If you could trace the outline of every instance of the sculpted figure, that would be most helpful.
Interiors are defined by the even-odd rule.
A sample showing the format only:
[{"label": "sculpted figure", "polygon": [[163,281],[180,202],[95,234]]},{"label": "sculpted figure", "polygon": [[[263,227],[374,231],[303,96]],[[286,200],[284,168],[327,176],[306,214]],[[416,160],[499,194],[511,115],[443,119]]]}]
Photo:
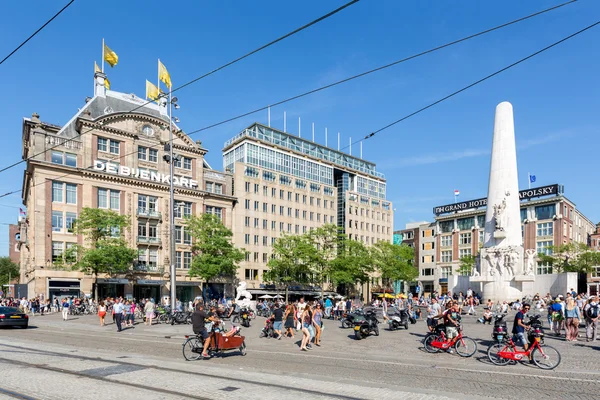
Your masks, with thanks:
[{"label": "sculpted figure", "polygon": [[481,262],[481,257],[482,256],[478,255],[475,260],[475,264],[472,271],[472,276],[480,276],[480,275],[479,271]]},{"label": "sculpted figure", "polygon": [[251,299],[251,294],[250,292],[246,290],[247,285],[245,281],[240,281],[237,288],[236,304],[243,308],[244,307],[248,308],[252,304],[250,303]]},{"label": "sculpted figure", "polygon": [[524,270],[524,275],[528,275],[530,276],[534,275],[534,269],[537,252],[535,249],[527,249],[525,252],[527,257],[526,264]]},{"label": "sculpted figure", "polygon": [[508,253],[506,255],[505,265],[507,270],[507,273],[512,276],[516,275],[515,274],[515,270],[514,268],[516,264],[516,256],[514,252],[513,252],[511,248]]},{"label": "sculpted figure", "polygon": [[506,199],[503,199],[501,203],[493,206],[494,212],[495,225],[495,229],[499,231],[503,231],[504,230],[505,222],[505,213],[504,213],[506,206]]},{"label": "sculpted figure", "polygon": [[504,275],[505,258],[503,252],[499,250],[497,250],[495,254],[496,262],[496,267],[500,276]]},{"label": "sculpted figure", "polygon": [[494,276],[495,274],[495,270],[493,266],[494,264],[492,260],[492,257],[490,253],[487,253],[485,259],[486,259],[487,269],[488,276]]}]

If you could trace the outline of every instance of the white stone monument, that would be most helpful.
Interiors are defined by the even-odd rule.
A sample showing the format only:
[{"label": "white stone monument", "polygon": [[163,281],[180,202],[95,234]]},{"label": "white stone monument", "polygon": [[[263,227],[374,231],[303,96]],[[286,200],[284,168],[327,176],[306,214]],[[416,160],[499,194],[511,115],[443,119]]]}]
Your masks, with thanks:
[{"label": "white stone monument", "polygon": [[521,299],[524,286],[531,286],[534,279],[531,263],[531,255],[526,270],[524,270],[524,252],[521,233],[520,204],[513,113],[512,105],[507,102],[501,102],[496,108],[488,191],[487,204],[484,232],[484,243],[480,253],[479,272],[471,277],[471,282],[482,282],[483,298],[495,301],[512,300]]}]

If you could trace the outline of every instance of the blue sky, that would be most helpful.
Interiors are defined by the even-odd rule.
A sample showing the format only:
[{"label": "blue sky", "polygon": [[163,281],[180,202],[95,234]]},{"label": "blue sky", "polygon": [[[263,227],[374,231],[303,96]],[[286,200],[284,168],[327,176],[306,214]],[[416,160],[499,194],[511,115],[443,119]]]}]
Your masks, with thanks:
[{"label": "blue sky", "polygon": [[[495,105],[504,100],[514,105],[521,189],[527,187],[527,172],[537,175],[537,185],[563,183],[566,194],[594,222],[600,221],[598,202],[600,188],[593,172],[599,146],[599,54],[600,26],[573,39],[427,111],[374,136],[363,144],[363,158],[375,162],[388,179],[388,199],[394,202],[397,230],[410,221],[432,220],[432,206],[453,202],[453,189],[460,189],[462,200],[486,196]],[[79,0],[0,67],[4,92],[0,116],[3,138],[0,168],[20,159],[22,118],[38,112],[43,121],[59,124],[67,122],[93,91],[93,61],[100,62],[102,37],[120,57],[118,66],[106,69],[114,90],[143,96],[145,79],[156,80],[156,58],[160,58],[168,68],[176,87],[340,6],[345,1],[181,1],[177,2],[108,0],[101,3]],[[560,3],[548,0],[530,1],[363,0],[335,16],[179,92],[181,128],[191,131],[233,116]],[[344,146],[399,118],[596,21],[600,13],[600,1],[582,0],[553,12],[270,110],[272,126],[283,129],[283,111],[288,113],[288,131],[296,134],[298,117],[302,117],[303,133],[309,134],[311,121],[316,125],[316,141],[323,143],[325,127],[329,128],[331,145],[338,130]],[[3,4],[5,18],[0,26],[0,53],[1,59],[68,1],[22,1]],[[193,135],[210,150],[207,159],[214,168],[221,168],[221,149],[225,141],[255,121],[266,123],[266,111]],[[8,252],[7,224],[17,220],[20,194],[0,198],[0,255]],[[23,164],[1,174],[0,193],[21,188]]]}]

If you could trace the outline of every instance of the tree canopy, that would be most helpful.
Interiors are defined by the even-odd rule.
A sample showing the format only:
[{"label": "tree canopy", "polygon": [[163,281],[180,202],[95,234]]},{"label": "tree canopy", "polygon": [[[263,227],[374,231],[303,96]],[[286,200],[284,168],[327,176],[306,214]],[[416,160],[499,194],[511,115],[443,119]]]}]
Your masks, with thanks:
[{"label": "tree canopy", "polygon": [[469,276],[472,274],[473,270],[476,266],[476,257],[472,255],[467,255],[460,258],[459,268],[457,270],[458,273]]},{"label": "tree canopy", "polygon": [[218,217],[212,214],[205,213],[200,216],[192,216],[187,220],[186,225],[189,232],[193,239],[193,244],[192,249],[193,255],[189,273],[190,277],[199,276],[207,281],[220,276],[234,276],[239,266],[238,264],[245,258],[245,251],[235,247],[231,241],[232,233],[222,222]]},{"label": "tree canopy", "polygon": [[386,241],[379,241],[373,247],[373,260],[377,270],[380,272],[382,279],[390,284],[394,281],[413,281],[418,277],[419,273],[417,269],[413,266],[414,252],[413,248],[405,244],[395,245]]},{"label": "tree canopy", "polygon": [[600,252],[593,251],[585,243],[570,243],[554,246],[548,246],[549,254],[541,253],[538,254],[539,260],[543,263],[549,264],[559,272],[567,272],[588,273],[592,272],[593,267],[600,265]]},{"label": "tree canopy", "polygon": [[[82,246],[76,244],[66,250],[64,262],[71,265],[73,269],[94,275],[96,279],[99,273],[112,275],[127,272],[131,266],[137,254],[136,250],[129,248],[123,237],[124,231],[130,226],[129,217],[110,210],[90,208],[84,208],[73,225],[73,231],[79,235],[83,235],[87,242]],[[94,295],[97,301],[97,287]]]},{"label": "tree canopy", "polygon": [[347,239],[343,241],[337,256],[332,262],[331,275],[331,279],[335,284],[350,285],[359,283],[363,284],[369,281],[369,274],[374,271],[373,256],[371,249],[366,246],[361,242]]},{"label": "tree canopy", "polygon": [[16,278],[18,279],[20,274],[19,268],[17,264],[13,263],[9,257],[0,257],[0,285],[5,285],[9,283],[9,279],[12,280]]}]

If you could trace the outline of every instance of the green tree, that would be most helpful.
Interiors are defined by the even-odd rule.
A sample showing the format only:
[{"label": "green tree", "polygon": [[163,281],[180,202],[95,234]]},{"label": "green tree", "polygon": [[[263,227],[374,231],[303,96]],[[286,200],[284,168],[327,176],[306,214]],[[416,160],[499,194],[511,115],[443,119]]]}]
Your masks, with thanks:
[{"label": "green tree", "polygon": [[374,271],[373,260],[373,254],[370,248],[366,247],[363,242],[346,239],[339,243],[340,247],[336,257],[332,262],[332,267],[330,273],[331,280],[338,285],[355,285],[358,283],[363,284],[369,281],[370,273]]},{"label": "green tree", "polygon": [[245,251],[234,246],[232,242],[232,234],[231,230],[224,226],[221,220],[216,215],[206,213],[199,216],[192,216],[186,221],[187,228],[193,239],[193,244],[192,248],[193,256],[189,272],[190,277],[198,276],[208,282],[216,277],[223,276],[234,277],[239,266],[238,263],[242,261],[245,257]]},{"label": "green tree", "polygon": [[[95,282],[99,274],[107,274],[112,275],[126,272],[131,266],[137,254],[136,250],[129,248],[123,237],[124,232],[129,226],[129,217],[110,210],[90,208],[84,208],[73,225],[73,230],[76,234],[85,236],[86,244],[82,246],[76,245],[66,250],[64,262],[71,265],[72,269],[79,270],[92,275]],[[94,292],[94,299],[98,300],[97,283]]]},{"label": "green tree", "polygon": [[458,274],[470,276],[476,264],[476,257],[472,255],[466,255],[468,256],[463,256],[459,261],[459,267],[457,270]]},{"label": "green tree", "polygon": [[418,271],[413,265],[414,253],[414,249],[406,244],[394,245],[386,241],[379,241],[372,247],[373,253],[373,260],[376,268],[380,273],[383,281],[391,288],[391,282],[398,281],[406,281],[410,282],[415,280],[419,275]]},{"label": "green tree", "polygon": [[309,282],[311,273],[309,261],[313,258],[312,254],[315,250],[314,246],[308,239],[307,235],[284,235],[276,240],[273,246],[273,256],[269,261],[267,265],[269,269],[263,273],[263,280],[275,284],[283,284],[285,287],[285,299],[288,303],[288,289],[291,284],[305,284]]},{"label": "green tree", "polygon": [[10,281],[14,280],[15,278],[19,278],[20,271],[19,270],[19,266],[11,261],[9,257],[0,257],[0,287],[3,285],[10,284]]},{"label": "green tree", "polygon": [[321,286],[321,298],[323,298],[324,292],[324,286],[327,278],[331,276],[333,263],[337,256],[338,244],[345,240],[345,236],[341,233],[339,228],[333,224],[326,224],[311,231],[306,234],[308,240],[316,250],[310,253],[310,267],[312,272],[313,282]]},{"label": "green tree", "polygon": [[593,271],[593,267],[600,265],[600,252],[593,251],[585,243],[569,243],[556,246],[548,246],[549,254],[541,253],[538,254],[539,260],[544,263],[548,263],[559,272],[566,272],[589,273]]}]

